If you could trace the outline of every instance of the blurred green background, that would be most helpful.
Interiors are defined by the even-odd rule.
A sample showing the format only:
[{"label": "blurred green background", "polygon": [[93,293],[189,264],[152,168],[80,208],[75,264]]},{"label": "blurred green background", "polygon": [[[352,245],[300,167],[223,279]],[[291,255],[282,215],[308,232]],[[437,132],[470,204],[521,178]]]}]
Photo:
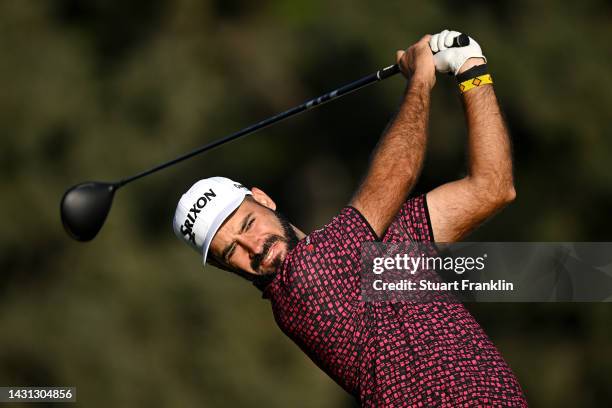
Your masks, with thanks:
[{"label": "blurred green background", "polygon": [[[6,0],[0,2],[0,207],[3,218],[0,236],[0,385],[76,385],[80,407],[210,407],[231,406],[352,407],[355,403],[276,328],[269,305],[249,283],[212,267],[202,268],[199,256],[178,241],[171,230],[171,217],[180,194],[198,178],[222,174],[267,191],[294,223],[308,232],[323,225],[348,201],[366,167],[369,154],[400,100],[405,80],[396,77],[136,183],[119,192],[106,226],[93,243],[71,242],[61,227],[58,205],[65,188],[84,180],[114,180],[144,169],[394,62],[395,50],[405,48],[422,36],[448,27],[469,32],[483,46],[514,139],[518,200],[477,232],[471,240],[514,241],[611,241],[612,167],[611,115],[612,97],[612,4],[608,1],[577,1],[370,2],[341,0],[257,1],[238,0],[60,1]],[[612,306],[608,304],[470,304],[470,308],[515,371],[533,407],[601,407],[612,400]],[[433,96],[430,144],[419,192],[463,175],[466,135],[459,98],[451,78],[439,77]]]}]

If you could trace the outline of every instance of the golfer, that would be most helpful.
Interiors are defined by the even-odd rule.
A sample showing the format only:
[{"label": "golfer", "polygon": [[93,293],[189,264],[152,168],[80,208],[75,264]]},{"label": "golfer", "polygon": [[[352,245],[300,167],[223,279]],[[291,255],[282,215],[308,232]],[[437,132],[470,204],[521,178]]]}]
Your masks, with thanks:
[{"label": "golfer", "polygon": [[[515,198],[513,183],[510,141],[480,46],[472,39],[467,47],[450,47],[458,32],[445,30],[432,36],[427,35],[406,50],[397,52],[397,60],[408,82],[401,106],[379,141],[364,179],[349,203],[325,227],[309,233],[299,230],[277,211],[274,200],[258,188],[247,189],[239,183],[218,176],[198,181],[179,200],[174,219],[174,230],[178,237],[198,251],[206,262],[240,275],[254,283],[270,301],[277,324],[316,364],[365,407],[450,407],[485,406],[522,407],[527,405],[522,390],[511,370],[477,322],[461,304],[443,303],[383,302],[370,303],[360,301],[360,249],[365,242],[378,241],[386,243],[417,241],[453,242],[461,239]],[[455,74],[464,104],[468,131],[468,175],[461,179],[444,184],[422,195],[407,199],[420,174],[426,145],[431,91],[436,81],[435,72]]]}]

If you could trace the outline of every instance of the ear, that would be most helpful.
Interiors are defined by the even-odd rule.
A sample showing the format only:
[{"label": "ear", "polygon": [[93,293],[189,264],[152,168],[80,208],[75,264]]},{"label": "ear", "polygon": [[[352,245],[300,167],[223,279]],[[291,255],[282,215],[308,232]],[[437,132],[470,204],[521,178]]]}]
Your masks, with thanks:
[{"label": "ear", "polygon": [[276,210],[276,205],[275,203],[266,193],[259,189],[255,187],[254,186],[251,190],[253,199],[260,204],[272,210]]}]

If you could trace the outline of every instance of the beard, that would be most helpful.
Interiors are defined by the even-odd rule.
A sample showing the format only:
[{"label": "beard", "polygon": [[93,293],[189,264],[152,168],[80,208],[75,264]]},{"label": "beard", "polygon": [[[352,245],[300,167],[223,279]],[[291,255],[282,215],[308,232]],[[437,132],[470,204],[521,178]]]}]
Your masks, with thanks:
[{"label": "beard", "polygon": [[[271,247],[278,242],[285,242],[287,249],[284,257],[297,246],[299,240],[295,231],[286,217],[281,213],[277,211],[273,211],[283,230],[282,236],[276,235],[270,236],[264,243],[261,253],[254,255],[250,265],[254,271],[258,271],[261,266],[261,262],[266,258]],[[252,280],[255,286],[263,290],[267,284],[271,282],[278,273],[284,260],[277,256],[272,263],[273,269],[271,272],[263,273],[253,276]]]}]

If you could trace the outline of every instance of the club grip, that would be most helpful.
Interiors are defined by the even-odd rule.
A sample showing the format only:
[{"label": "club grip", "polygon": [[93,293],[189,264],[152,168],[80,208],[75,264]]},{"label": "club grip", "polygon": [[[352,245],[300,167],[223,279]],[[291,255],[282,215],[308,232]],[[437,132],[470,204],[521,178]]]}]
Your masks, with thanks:
[{"label": "club grip", "polygon": [[463,33],[453,39],[453,42],[451,47],[461,47],[468,46],[470,43],[469,37],[467,34]]},{"label": "club grip", "polygon": [[[390,66],[386,67],[371,75],[372,78],[366,78],[366,81],[375,80],[383,80],[399,73],[400,71],[398,64],[395,64]],[[461,47],[466,46],[470,44],[470,40],[468,34],[463,33],[458,36],[454,38],[451,47]]]},{"label": "club grip", "polygon": [[379,80],[382,80],[392,76],[400,72],[400,69],[397,63],[393,65],[389,66],[380,70],[376,74]]},{"label": "club grip", "polygon": [[[463,33],[458,36],[454,38],[452,44],[450,48],[458,47],[462,47],[466,46],[470,44],[469,36],[467,34]],[[433,53],[436,54],[440,51],[437,51]]]}]

